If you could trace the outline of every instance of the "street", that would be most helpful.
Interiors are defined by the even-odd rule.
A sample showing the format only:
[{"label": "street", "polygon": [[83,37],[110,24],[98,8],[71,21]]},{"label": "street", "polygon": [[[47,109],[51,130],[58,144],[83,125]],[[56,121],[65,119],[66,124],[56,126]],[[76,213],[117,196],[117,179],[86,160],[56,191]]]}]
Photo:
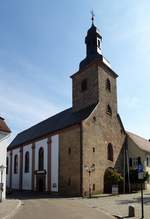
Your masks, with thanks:
[{"label": "street", "polygon": [[22,205],[16,214],[13,218],[14,219],[35,219],[33,218],[40,219],[60,219],[58,218],[67,219],[110,219],[113,217],[108,216],[96,209],[83,204],[77,199],[73,198],[52,198],[44,197],[40,198],[36,197],[31,197],[27,198],[26,196],[26,198],[22,200]]}]

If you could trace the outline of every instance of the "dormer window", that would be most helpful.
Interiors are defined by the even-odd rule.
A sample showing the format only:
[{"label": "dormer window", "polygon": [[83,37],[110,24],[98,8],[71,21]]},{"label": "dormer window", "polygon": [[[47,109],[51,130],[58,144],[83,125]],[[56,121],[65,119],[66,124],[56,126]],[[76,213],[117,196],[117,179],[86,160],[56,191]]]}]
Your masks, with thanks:
[{"label": "dormer window", "polygon": [[81,92],[83,92],[87,90],[87,79],[84,79],[81,83]]},{"label": "dormer window", "polygon": [[106,91],[107,89],[110,93],[111,91],[111,84],[109,79],[107,77],[106,84]]}]

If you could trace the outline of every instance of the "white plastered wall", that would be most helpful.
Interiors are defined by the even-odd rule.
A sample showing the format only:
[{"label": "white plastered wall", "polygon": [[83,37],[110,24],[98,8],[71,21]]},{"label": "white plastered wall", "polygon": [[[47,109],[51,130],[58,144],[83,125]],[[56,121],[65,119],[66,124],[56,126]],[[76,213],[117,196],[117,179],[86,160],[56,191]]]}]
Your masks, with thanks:
[{"label": "white plastered wall", "polygon": [[10,151],[7,152],[8,162],[8,174],[6,176],[6,185],[9,189],[10,185]]},{"label": "white plastered wall", "polygon": [[[20,148],[18,148],[13,150],[12,151],[12,189],[19,189],[19,183],[20,169]],[[14,159],[15,155],[18,155],[18,171],[15,175],[14,170]]]},{"label": "white plastered wall", "polygon": [[[35,170],[38,170],[38,157],[39,149],[42,147],[44,150],[44,168],[46,171],[47,172],[47,155],[48,157],[47,153],[48,149],[48,145],[47,143],[48,139],[46,137],[45,139],[38,141],[35,143]],[[46,175],[46,186],[45,184],[46,188],[46,192],[48,190],[47,185],[47,174]],[[36,176],[35,179],[34,188],[36,188]]]},{"label": "white plastered wall", "polygon": [[[22,184],[22,189],[25,190],[32,190],[32,145],[30,144],[31,145],[27,145],[23,147],[23,170],[22,177],[23,175]],[[29,152],[29,172],[27,173],[25,173],[25,156],[26,152]]]},{"label": "white plastered wall", "polygon": [[[2,165],[6,167],[6,163],[7,147],[8,143],[9,139],[9,137],[8,139],[9,135],[5,133],[1,133],[0,131],[0,165]],[[2,178],[2,182],[4,185],[3,189],[4,189],[2,193],[2,199],[4,200],[6,196],[6,169],[5,167]]]}]

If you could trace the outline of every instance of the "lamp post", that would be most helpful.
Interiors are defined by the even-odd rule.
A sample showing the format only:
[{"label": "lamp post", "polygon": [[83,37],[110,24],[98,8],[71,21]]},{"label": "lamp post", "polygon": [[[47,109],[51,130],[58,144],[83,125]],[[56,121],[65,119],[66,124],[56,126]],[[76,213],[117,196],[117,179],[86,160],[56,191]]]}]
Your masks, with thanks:
[{"label": "lamp post", "polygon": [[85,170],[88,172],[89,176],[89,198],[91,198],[92,194],[92,186],[91,173],[95,171],[95,166],[93,163],[90,167],[86,166],[85,165]]},{"label": "lamp post", "polygon": [[2,198],[3,186],[3,177],[4,169],[7,168],[3,165],[0,165],[0,179],[1,177],[0,184],[0,202],[2,202]]}]

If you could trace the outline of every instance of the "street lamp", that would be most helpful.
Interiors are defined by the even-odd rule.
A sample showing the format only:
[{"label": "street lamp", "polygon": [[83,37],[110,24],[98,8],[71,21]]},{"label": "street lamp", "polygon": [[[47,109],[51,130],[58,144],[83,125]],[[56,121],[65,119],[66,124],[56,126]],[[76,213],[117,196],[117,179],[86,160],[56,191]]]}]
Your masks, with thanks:
[{"label": "street lamp", "polygon": [[91,177],[91,173],[95,171],[95,164],[92,164],[90,167],[86,166],[85,165],[85,170],[88,172],[89,176],[89,198],[91,198],[92,194],[92,186]]},{"label": "street lamp", "polygon": [[2,198],[3,186],[3,177],[4,169],[7,168],[3,165],[0,165],[0,173],[1,177],[0,186],[0,202],[2,202]]}]

